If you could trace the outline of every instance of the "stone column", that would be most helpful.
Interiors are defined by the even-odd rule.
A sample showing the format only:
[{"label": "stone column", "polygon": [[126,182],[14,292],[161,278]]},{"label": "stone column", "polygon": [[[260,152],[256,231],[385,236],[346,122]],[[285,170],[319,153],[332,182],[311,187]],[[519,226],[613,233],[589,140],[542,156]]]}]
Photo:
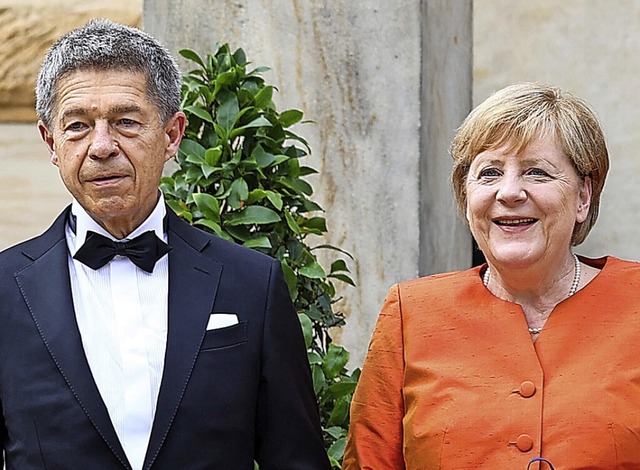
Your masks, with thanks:
[{"label": "stone column", "polygon": [[422,274],[468,267],[471,259],[470,238],[456,216],[449,187],[450,158],[446,151],[452,132],[469,110],[471,93],[471,0],[348,1],[298,0],[152,0],[143,4],[143,28],[166,44],[175,53],[182,48],[191,48],[202,54],[212,52],[216,43],[228,42],[233,50],[241,46],[255,66],[267,65],[272,68],[265,78],[280,90],[276,99],[279,109],[300,108],[314,124],[299,125],[296,132],[308,139],[313,152],[307,163],[321,173],[310,181],[315,188],[314,199],[325,208],[329,229],[328,242],[350,251],[356,260],[349,263],[358,287],[340,289],[343,299],[339,306],[349,317],[343,333],[334,335],[352,352],[352,365],[361,364],[382,302],[390,284]]}]

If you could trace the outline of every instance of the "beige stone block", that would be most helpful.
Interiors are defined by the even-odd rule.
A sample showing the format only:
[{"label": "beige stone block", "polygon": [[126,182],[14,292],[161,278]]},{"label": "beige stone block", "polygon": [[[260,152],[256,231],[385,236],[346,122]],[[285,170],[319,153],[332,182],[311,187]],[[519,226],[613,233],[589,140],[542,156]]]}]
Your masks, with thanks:
[{"label": "beige stone block", "polygon": [[58,213],[72,200],[59,178],[57,168],[50,163],[45,144],[41,142],[35,123],[29,124],[0,124],[0,169],[0,199],[3,203],[0,218],[0,250],[43,232],[51,224]]},{"label": "beige stone block", "polygon": [[34,109],[35,96],[34,87],[39,67],[46,51],[59,36],[85,23],[92,18],[104,17],[133,26],[141,26],[142,0],[104,0],[96,1],[88,0],[80,1],[58,0],[24,0],[20,2],[0,0],[0,121],[32,121],[36,119]]}]

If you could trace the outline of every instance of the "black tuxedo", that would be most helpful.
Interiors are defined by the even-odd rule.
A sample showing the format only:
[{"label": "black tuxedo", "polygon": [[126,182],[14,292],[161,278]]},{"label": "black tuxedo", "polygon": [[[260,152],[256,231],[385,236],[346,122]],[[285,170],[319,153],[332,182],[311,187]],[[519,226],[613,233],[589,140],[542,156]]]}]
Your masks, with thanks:
[{"label": "black tuxedo", "polygon": [[[153,427],[144,465],[144,469],[191,470],[201,469],[252,470],[254,457],[261,465],[261,470],[309,469],[313,470],[330,468],[323,447],[316,405],[300,327],[277,261],[192,228],[168,209],[169,270],[168,334],[164,370]],[[44,234],[0,253],[0,398],[2,409],[1,434],[7,469],[90,470],[130,468],[86,361],[74,312],[68,268],[68,252],[64,232],[69,211],[68,207]],[[240,323],[223,329],[205,331],[210,313],[236,313]]]}]

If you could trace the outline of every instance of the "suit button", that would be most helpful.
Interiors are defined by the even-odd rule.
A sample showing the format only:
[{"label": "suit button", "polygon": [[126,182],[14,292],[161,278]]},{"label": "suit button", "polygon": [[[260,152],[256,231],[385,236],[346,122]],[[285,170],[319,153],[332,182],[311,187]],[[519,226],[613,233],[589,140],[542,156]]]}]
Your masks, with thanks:
[{"label": "suit button", "polygon": [[519,393],[522,397],[527,398],[531,397],[535,394],[536,390],[535,384],[533,382],[529,381],[526,381],[522,382],[519,388]]},{"label": "suit button", "polygon": [[516,443],[516,445],[518,449],[522,452],[527,452],[532,449],[533,445],[533,439],[527,434],[522,434],[517,438]]}]

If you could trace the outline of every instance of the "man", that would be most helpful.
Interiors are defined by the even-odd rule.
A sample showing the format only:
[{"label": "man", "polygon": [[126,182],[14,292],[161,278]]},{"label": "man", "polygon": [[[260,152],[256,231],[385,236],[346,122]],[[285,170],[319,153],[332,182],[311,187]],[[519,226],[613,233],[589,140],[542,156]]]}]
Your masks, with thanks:
[{"label": "man", "polygon": [[0,431],[7,469],[188,469],[253,470],[254,459],[262,469],[328,469],[301,329],[276,260],[221,240],[188,225],[166,208],[158,187],[164,163],[177,153],[185,125],[185,116],[179,109],[180,75],[173,59],[157,41],[139,30],[97,19],[59,39],[50,49],[41,68],[36,90],[39,131],[74,201],[43,235],[0,253],[0,397],[2,416]]}]

